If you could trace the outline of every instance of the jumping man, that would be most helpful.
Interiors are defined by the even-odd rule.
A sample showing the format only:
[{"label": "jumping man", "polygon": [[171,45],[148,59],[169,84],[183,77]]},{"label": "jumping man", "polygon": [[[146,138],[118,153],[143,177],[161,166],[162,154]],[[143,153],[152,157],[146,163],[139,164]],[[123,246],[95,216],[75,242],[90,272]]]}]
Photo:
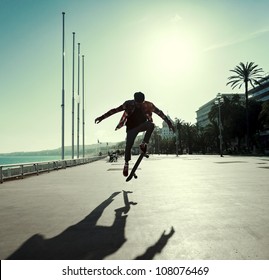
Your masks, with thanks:
[{"label": "jumping man", "polygon": [[174,127],[172,123],[162,111],[157,108],[154,104],[148,101],[145,101],[145,95],[141,92],[136,92],[134,95],[134,100],[128,100],[118,107],[110,110],[106,113],[99,117],[95,119],[95,123],[99,123],[110,116],[121,111],[124,111],[119,123],[115,130],[120,128],[126,124],[126,131],[127,135],[126,139],[125,156],[125,162],[123,170],[123,175],[128,177],[128,170],[129,162],[131,158],[131,150],[134,143],[135,139],[139,132],[145,131],[144,139],[140,145],[140,149],[144,154],[147,150],[147,146],[149,142],[150,137],[153,131],[155,126],[153,122],[152,115],[153,112],[163,119],[168,125],[171,130],[175,131]]}]

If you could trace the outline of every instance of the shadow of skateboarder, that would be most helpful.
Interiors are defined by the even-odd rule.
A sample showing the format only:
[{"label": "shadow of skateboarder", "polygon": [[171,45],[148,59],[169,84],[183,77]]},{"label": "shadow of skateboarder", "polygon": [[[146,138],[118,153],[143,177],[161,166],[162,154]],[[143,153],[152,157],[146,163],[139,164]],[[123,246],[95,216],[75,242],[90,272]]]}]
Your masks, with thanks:
[{"label": "shadow of skateboarder", "polygon": [[127,216],[122,214],[120,210],[116,211],[113,224],[109,227],[96,225],[98,220],[102,215],[104,210],[110,205],[113,200],[120,192],[115,192],[98,206],[87,216],[82,220],[76,224],[69,227],[58,235],[49,239],[45,239],[41,234],[35,234],[26,241],[13,253],[6,259],[15,259],[24,260],[22,259],[49,260],[70,259],[74,260],[79,259],[103,259],[107,256],[115,252],[126,242],[125,233],[125,229]]},{"label": "shadow of skateboarder", "polygon": [[130,205],[137,205],[137,203],[135,202],[129,201],[128,194],[133,193],[132,191],[124,191],[123,189],[123,198],[125,206],[114,210],[117,212],[118,212],[126,214],[128,213],[131,207]]},{"label": "shadow of skateboarder", "polygon": [[172,226],[171,229],[169,233],[167,234],[166,235],[164,230],[163,234],[160,237],[158,241],[153,245],[148,248],[143,255],[138,256],[134,259],[139,260],[149,260],[153,259],[156,254],[161,252],[166,245],[168,241],[173,235],[175,232],[174,228]]}]

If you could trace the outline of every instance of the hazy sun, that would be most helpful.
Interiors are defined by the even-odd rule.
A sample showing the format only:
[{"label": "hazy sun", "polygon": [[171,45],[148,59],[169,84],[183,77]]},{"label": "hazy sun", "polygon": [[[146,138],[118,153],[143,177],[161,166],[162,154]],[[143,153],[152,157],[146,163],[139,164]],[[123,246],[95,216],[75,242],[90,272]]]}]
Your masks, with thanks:
[{"label": "hazy sun", "polygon": [[155,69],[161,72],[166,73],[170,75],[178,75],[181,71],[185,71],[189,70],[193,66],[195,59],[195,48],[193,43],[190,39],[180,35],[179,33],[173,34],[170,33],[166,34],[162,34],[152,42],[151,53],[150,55]]}]

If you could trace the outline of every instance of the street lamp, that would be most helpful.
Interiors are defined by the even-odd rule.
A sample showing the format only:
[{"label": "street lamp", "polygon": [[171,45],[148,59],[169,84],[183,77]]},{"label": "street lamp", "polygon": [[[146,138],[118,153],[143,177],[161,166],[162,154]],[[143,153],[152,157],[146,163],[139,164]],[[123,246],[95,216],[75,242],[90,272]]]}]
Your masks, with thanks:
[{"label": "street lamp", "polygon": [[219,92],[216,97],[215,104],[218,105],[218,117],[219,133],[219,140],[220,156],[223,157],[222,144],[222,130],[221,113],[221,105],[224,101],[224,100],[221,94]]}]

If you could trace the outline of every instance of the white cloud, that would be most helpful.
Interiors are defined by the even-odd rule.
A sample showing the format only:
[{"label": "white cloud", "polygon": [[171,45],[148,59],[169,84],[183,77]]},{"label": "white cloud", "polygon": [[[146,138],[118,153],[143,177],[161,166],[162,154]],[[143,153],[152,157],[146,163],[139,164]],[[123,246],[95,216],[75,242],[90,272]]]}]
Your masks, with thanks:
[{"label": "white cloud", "polygon": [[173,16],[170,20],[171,23],[176,23],[182,20],[182,17],[177,14]]},{"label": "white cloud", "polygon": [[204,49],[204,53],[205,52],[217,49],[222,48],[233,45],[243,42],[248,41],[263,35],[264,33],[268,33],[269,32],[269,28],[264,28],[248,34],[241,37],[235,39],[231,39],[226,41],[214,44]]}]

